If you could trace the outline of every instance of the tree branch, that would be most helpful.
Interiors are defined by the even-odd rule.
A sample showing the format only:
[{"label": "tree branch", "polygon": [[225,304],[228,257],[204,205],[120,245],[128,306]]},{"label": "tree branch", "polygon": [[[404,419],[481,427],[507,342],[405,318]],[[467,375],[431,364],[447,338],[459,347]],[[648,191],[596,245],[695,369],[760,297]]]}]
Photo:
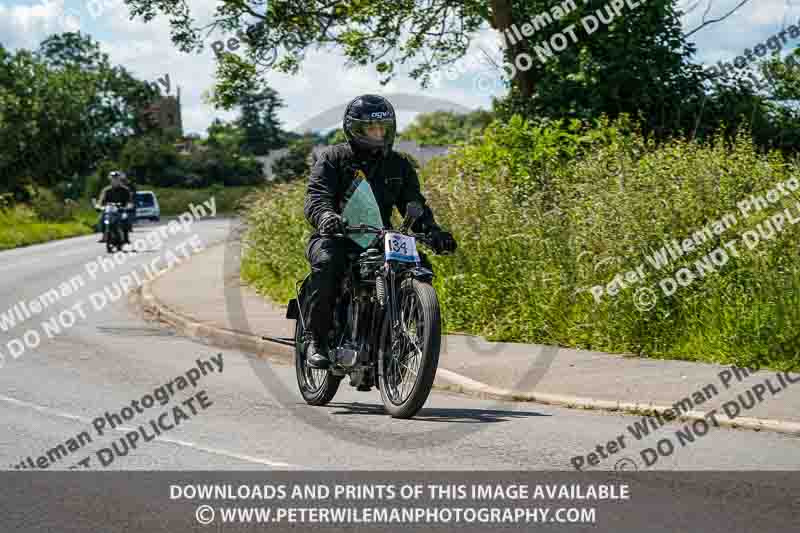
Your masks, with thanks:
[{"label": "tree branch", "polygon": [[719,18],[707,21],[703,21],[700,25],[688,33],[683,36],[687,38],[703,28],[707,26],[724,20],[737,11],[741,7],[745,4],[751,0],[742,0],[739,4],[726,14]]}]

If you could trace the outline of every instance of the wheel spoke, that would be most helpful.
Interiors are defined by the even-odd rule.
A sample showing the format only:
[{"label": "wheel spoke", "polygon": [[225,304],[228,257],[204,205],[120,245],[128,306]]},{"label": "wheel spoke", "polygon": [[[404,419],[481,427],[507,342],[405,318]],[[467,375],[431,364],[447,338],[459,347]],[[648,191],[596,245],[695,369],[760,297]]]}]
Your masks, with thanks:
[{"label": "wheel spoke", "polygon": [[393,325],[395,337],[389,351],[385,356],[387,367],[386,373],[387,387],[387,395],[393,403],[400,404],[407,400],[407,396],[412,392],[417,381],[423,357],[421,340],[424,336],[424,321],[416,293],[411,289],[407,288],[401,291],[399,310],[399,320]]}]

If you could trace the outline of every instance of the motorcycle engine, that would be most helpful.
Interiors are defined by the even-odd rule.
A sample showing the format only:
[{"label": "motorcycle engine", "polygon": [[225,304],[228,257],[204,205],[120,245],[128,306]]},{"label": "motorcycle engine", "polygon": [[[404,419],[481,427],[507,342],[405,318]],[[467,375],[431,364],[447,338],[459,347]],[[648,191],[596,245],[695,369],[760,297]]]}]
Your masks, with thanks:
[{"label": "motorcycle engine", "polygon": [[357,363],[359,352],[358,348],[348,343],[343,346],[337,347],[335,351],[336,362],[345,367],[352,367]]},{"label": "motorcycle engine", "polygon": [[359,256],[359,274],[362,279],[369,279],[374,277],[375,273],[383,264],[384,260],[384,256],[381,250],[374,248],[369,248]]}]

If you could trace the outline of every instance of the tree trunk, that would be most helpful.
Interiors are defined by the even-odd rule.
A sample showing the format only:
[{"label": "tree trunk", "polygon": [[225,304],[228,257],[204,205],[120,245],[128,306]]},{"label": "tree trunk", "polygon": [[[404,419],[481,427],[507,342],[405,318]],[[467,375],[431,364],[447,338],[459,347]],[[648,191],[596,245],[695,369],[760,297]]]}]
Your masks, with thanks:
[{"label": "tree trunk", "polygon": [[[512,9],[512,0],[491,0],[492,14],[492,19],[490,22],[493,28],[500,32],[501,36],[505,42],[509,42],[503,36],[505,30],[511,27],[514,23]],[[519,90],[521,95],[525,98],[530,98],[533,94],[535,87],[532,70],[524,71],[517,69],[512,84]],[[524,42],[518,42],[508,47],[508,51],[511,61],[521,53],[525,52]]]}]

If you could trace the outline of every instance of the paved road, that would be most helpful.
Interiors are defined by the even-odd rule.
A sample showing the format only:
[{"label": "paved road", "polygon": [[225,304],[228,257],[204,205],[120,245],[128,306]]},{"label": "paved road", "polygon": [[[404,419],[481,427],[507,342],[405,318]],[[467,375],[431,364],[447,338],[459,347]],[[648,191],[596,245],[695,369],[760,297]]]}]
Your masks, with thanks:
[{"label": "paved road", "polygon": [[[132,254],[123,264],[91,280],[86,266],[104,252],[95,235],[0,253],[0,314],[20,300],[28,301],[79,274],[87,284],[20,325],[0,334],[0,352],[6,357],[0,375],[0,468],[11,468],[29,456],[34,460],[85,431],[93,440],[52,463],[50,469],[67,468],[88,456],[98,469],[97,449],[106,448],[163,411],[172,419],[175,401],[163,407],[156,405],[126,424],[126,429],[98,436],[91,423],[107,411],[117,411],[170,382],[179,401],[205,390],[205,396],[194,400],[195,415],[185,403],[185,418],[155,441],[141,442],[125,456],[117,455],[107,469],[205,470],[326,469],[522,470],[571,469],[570,458],[591,452],[597,445],[627,434],[626,448],[600,461],[599,469],[612,469],[619,459],[629,458],[641,466],[640,451],[668,435],[677,443],[674,432],[683,426],[674,422],[658,430],[658,437],[636,442],[626,430],[638,417],[550,407],[531,403],[501,403],[471,399],[454,394],[434,393],[415,420],[397,421],[383,415],[377,392],[358,393],[344,383],[333,403],[325,408],[308,408],[296,392],[293,367],[275,367],[232,350],[219,350],[179,336],[139,317],[123,297],[95,312],[88,296],[133,270],[139,272],[165,249]],[[698,470],[797,470],[800,465],[800,438],[766,432],[714,429],[659,461],[652,468]],[[55,312],[69,307],[82,300],[85,318],[78,318],[74,325],[13,359],[6,344],[38,326]],[[193,225],[190,232],[169,236],[164,248],[170,250],[196,233],[205,245],[225,239],[231,228],[231,220],[204,220]],[[221,352],[224,370],[199,377],[196,388],[180,390],[176,378]],[[293,395],[288,398],[265,388],[258,374],[279,380]],[[157,226],[139,226],[134,238]]]}]

